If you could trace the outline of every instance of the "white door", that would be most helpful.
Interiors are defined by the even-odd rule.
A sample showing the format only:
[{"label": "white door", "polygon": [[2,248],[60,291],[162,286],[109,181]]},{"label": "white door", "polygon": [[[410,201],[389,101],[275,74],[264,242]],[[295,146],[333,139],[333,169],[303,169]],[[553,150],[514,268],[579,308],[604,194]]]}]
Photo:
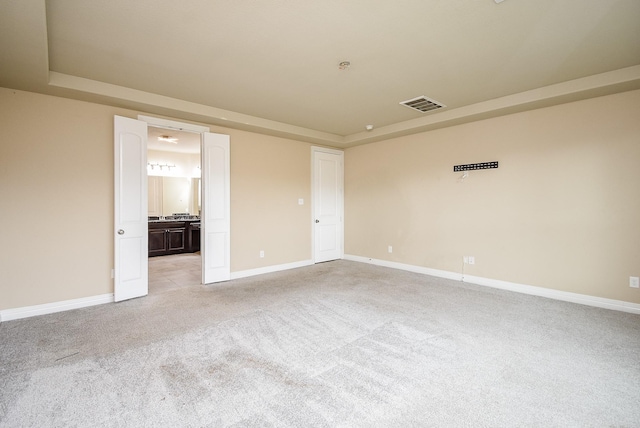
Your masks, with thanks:
[{"label": "white door", "polygon": [[203,265],[203,284],[230,280],[230,139],[228,135],[216,134],[205,132],[203,138],[201,158],[202,158],[202,193],[201,230],[201,250]]},{"label": "white door", "polygon": [[343,258],[343,156],[343,152],[335,150],[313,147],[312,152],[313,164],[313,208],[314,216],[313,220],[314,262],[316,263]]},{"label": "white door", "polygon": [[115,169],[114,173],[115,181],[114,191],[115,212],[114,233],[115,245],[114,268],[114,300],[118,301],[148,295],[148,238],[147,231],[148,224],[147,173],[146,169],[147,157],[147,123],[114,115],[114,145],[115,155],[114,159]]}]

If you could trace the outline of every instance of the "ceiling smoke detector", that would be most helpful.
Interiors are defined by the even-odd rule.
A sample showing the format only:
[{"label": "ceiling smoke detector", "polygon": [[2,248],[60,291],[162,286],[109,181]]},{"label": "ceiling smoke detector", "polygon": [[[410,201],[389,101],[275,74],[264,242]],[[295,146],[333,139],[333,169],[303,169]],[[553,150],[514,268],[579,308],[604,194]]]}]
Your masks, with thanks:
[{"label": "ceiling smoke detector", "polygon": [[341,61],[338,66],[339,70],[344,70],[350,67],[351,63],[348,61]]},{"label": "ceiling smoke detector", "polygon": [[447,106],[444,104],[429,98],[425,96],[421,96],[408,100],[400,102],[400,104],[407,107],[420,112],[424,113],[445,107]]}]

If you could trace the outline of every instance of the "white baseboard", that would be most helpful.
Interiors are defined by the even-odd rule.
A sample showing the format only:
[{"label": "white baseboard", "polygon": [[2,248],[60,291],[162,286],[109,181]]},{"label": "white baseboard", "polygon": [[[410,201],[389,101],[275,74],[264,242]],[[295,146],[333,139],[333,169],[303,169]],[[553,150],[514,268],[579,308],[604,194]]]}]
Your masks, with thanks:
[{"label": "white baseboard", "polygon": [[[468,275],[447,271],[406,264],[345,254],[343,259],[352,261],[365,263],[402,270],[484,286],[575,303],[636,314],[640,314],[640,304],[557,290]],[[0,310],[0,322],[14,320],[114,302],[114,297],[112,293],[101,295],[5,310]],[[231,273],[231,279],[237,279],[313,265],[313,260],[302,261],[235,272]]]},{"label": "white baseboard", "polygon": [[463,281],[474,284],[511,291],[575,303],[590,306],[632,313],[635,314],[640,314],[640,304],[599,297],[533,286],[520,284],[474,276],[464,275]]},{"label": "white baseboard", "polygon": [[268,266],[264,267],[240,271],[232,272],[230,278],[232,280],[270,273],[302,267],[309,266],[313,264],[313,260],[304,260],[302,261],[278,265]]},{"label": "white baseboard", "polygon": [[345,255],[343,259],[403,270],[438,277],[456,280],[468,283],[532,295],[590,306],[614,310],[636,314],[640,314],[640,304],[605,298],[527,285],[492,279],[427,268],[382,260],[350,255]]},{"label": "white baseboard", "polygon": [[[114,302],[114,297],[113,293],[101,295],[37,305],[10,309],[0,310],[0,322],[8,321],[48,314]],[[297,262],[247,270],[235,272],[231,273],[231,279],[236,279],[291,269],[312,265],[313,260],[305,260]]]},{"label": "white baseboard", "polygon": [[364,257],[345,254],[344,259],[347,260],[354,261],[402,270],[433,276],[455,280],[462,281],[462,274],[447,271],[434,269],[412,265]]},{"label": "white baseboard", "polygon": [[48,314],[86,307],[114,302],[114,297],[113,293],[106,294],[88,297],[31,306],[2,310],[0,310],[0,322],[13,320]]}]

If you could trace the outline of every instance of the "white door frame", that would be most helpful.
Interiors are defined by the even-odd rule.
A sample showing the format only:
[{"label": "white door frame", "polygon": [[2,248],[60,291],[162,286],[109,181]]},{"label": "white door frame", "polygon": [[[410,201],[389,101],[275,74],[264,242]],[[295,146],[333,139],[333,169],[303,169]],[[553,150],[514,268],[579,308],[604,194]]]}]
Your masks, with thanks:
[{"label": "white door frame", "polygon": [[148,126],[185,131],[201,134],[205,132],[211,132],[209,127],[180,122],[171,120],[164,119],[148,116],[142,115],[138,115],[138,120],[142,121],[147,122]]},{"label": "white door frame", "polygon": [[311,181],[312,185],[311,191],[312,219],[311,217],[312,238],[311,243],[312,259],[315,264],[319,262],[316,252],[317,229],[316,222],[318,218],[317,205],[316,199],[317,195],[316,155],[320,153],[326,153],[340,156],[338,175],[337,191],[338,197],[338,206],[337,208],[339,220],[338,236],[339,256],[335,259],[342,259],[344,256],[344,151],[322,147],[311,146]]}]

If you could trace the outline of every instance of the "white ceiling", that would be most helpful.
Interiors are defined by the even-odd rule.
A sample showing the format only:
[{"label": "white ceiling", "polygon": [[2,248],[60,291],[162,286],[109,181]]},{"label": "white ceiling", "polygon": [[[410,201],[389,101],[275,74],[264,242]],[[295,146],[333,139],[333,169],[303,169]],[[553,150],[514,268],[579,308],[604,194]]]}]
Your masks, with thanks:
[{"label": "white ceiling", "polygon": [[[162,151],[185,153],[192,153],[190,154],[200,153],[200,149],[201,139],[200,134],[196,133],[176,130],[153,127],[148,127],[148,149]],[[178,139],[174,142],[161,141],[157,139],[160,137],[168,137]]]},{"label": "white ceiling", "polygon": [[[493,0],[301,0],[293,1],[205,0],[169,1],[147,0],[19,0],[0,2],[0,82],[2,86],[109,104],[174,118],[255,131],[338,147],[343,147],[547,105],[640,88],[640,0],[507,0],[498,4]],[[422,94],[448,106],[434,112],[418,113],[398,104]],[[350,68],[339,71],[338,64],[350,60]],[[370,123],[374,131],[364,130]]]}]

